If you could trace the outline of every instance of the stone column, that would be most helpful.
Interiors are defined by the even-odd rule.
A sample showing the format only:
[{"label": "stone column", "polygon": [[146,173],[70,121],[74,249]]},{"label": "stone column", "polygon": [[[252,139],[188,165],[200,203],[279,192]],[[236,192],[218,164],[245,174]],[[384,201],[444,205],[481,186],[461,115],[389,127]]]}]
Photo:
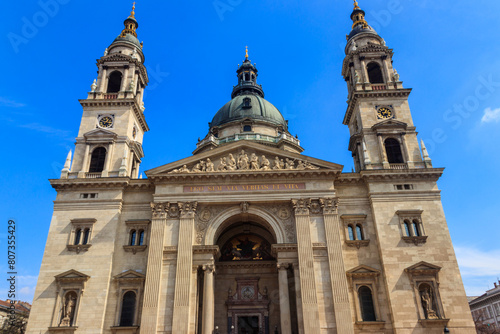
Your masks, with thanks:
[{"label": "stone column", "polygon": [[214,273],[214,265],[205,265],[201,268],[204,270],[204,284],[203,299],[202,322],[202,334],[212,334],[214,327],[214,281],[213,277]]},{"label": "stone column", "polygon": [[390,166],[388,161],[386,152],[384,144],[382,139],[382,135],[381,134],[377,134],[378,143],[380,152],[381,159],[383,166],[384,169],[390,169]]},{"label": "stone column", "polygon": [[189,334],[190,311],[192,268],[193,246],[193,237],[194,221],[197,204],[197,202],[179,202],[180,215],[179,238],[177,254],[177,260],[175,284],[174,306],[172,332],[178,334]]},{"label": "stone column", "polygon": [[[88,161],[89,155],[90,145],[88,144],[84,144],[86,145],[85,150],[85,152],[83,156],[82,166],[80,171],[78,173],[78,178],[85,178],[86,174]],[[75,150],[75,154],[76,156],[76,152]]]},{"label": "stone column", "polygon": [[288,279],[288,275],[287,270],[290,264],[286,263],[282,263],[277,265],[279,273],[279,291],[280,309],[281,331],[283,333],[291,333],[290,303],[289,298]]},{"label": "stone column", "polygon": [[102,68],[102,72],[100,85],[99,92],[102,93],[106,93],[107,87],[106,88],[107,78],[107,66],[103,66]]},{"label": "stone column", "polygon": [[164,237],[167,216],[170,205],[169,203],[151,203],[151,207],[153,212],[153,217],[151,227],[150,238],[148,246],[148,255],[144,296],[140,333],[145,334],[156,333],[158,320],[158,309],[159,301],[163,259]]},{"label": "stone column", "polygon": [[403,154],[405,155],[408,168],[414,168],[414,163],[411,158],[409,150],[407,145],[406,138],[406,133],[402,132],[404,133],[401,133],[401,142],[403,149]]},{"label": "stone column", "polygon": [[123,74],[120,90],[120,92],[124,92],[127,88],[127,84],[129,83],[128,76],[129,78],[129,67],[127,64],[124,68],[124,76]]},{"label": "stone column", "polygon": [[314,270],[314,262],[310,228],[310,218],[309,213],[310,199],[292,200],[295,211],[297,240],[298,242],[298,253],[300,278],[304,328],[304,333],[313,334],[320,334],[319,321],[319,315],[317,301],[316,288]]},{"label": "stone column", "polygon": [[354,333],[353,322],[349,300],[349,291],[344,263],[343,259],[342,246],[340,235],[341,228],[338,213],[338,203],[336,199],[329,198],[319,199],[323,209],[324,221],[326,236],[328,256],[334,308],[337,333],[348,334]]}]

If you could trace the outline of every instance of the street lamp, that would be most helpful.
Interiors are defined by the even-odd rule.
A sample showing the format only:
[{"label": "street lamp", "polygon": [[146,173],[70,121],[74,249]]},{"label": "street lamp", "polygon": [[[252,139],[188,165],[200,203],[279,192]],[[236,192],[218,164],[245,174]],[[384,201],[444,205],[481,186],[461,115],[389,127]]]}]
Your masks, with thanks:
[{"label": "street lamp", "polygon": [[446,325],[444,328],[444,333],[450,333],[450,331],[447,327]]}]

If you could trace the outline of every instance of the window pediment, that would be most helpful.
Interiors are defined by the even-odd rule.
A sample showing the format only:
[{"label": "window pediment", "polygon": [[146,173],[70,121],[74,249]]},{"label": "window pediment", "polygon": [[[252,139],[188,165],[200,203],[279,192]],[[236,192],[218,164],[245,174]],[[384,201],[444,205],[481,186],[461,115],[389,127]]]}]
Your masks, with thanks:
[{"label": "window pediment", "polygon": [[408,126],[407,123],[406,123],[392,119],[390,119],[378,123],[372,126],[372,130],[378,133],[382,132],[385,130],[392,130],[397,129],[406,130]]},{"label": "window pediment", "polygon": [[101,143],[105,143],[114,142],[118,136],[117,135],[117,134],[108,130],[99,128],[100,129],[95,129],[86,133],[83,135],[87,142]]},{"label": "window pediment", "polygon": [[380,275],[380,270],[375,269],[368,266],[362,265],[359,266],[354,268],[346,272],[349,277],[357,278],[368,277],[376,277]]},{"label": "window pediment", "polygon": [[64,283],[81,282],[85,282],[91,277],[87,275],[72,269],[61,274],[55,276],[56,281],[59,283]]},{"label": "window pediment", "polygon": [[440,271],[441,267],[428,263],[424,261],[422,261],[418,263],[405,269],[405,271],[413,276],[426,275],[435,275]]}]

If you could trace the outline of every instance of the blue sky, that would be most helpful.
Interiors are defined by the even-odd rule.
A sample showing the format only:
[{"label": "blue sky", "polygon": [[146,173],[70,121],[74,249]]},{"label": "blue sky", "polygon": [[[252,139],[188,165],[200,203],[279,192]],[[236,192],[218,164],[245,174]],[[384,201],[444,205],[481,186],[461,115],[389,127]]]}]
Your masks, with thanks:
[{"label": "blue sky", "polygon": [[[193,1],[138,1],[136,12],[139,39],[143,41],[150,81],[145,100],[147,120],[151,129],[144,139],[143,171],[189,156],[194,149],[198,137],[204,137],[208,129],[208,123],[219,108],[229,100],[237,66],[243,60],[245,44],[249,46],[251,60],[257,63],[266,98],[279,108],[289,122],[291,133],[298,134],[307,155],[345,165],[344,171],[351,171],[352,159],[347,148],[350,134],[342,122],[346,107],[347,90],[341,74],[345,36],[350,30],[351,0],[217,0]],[[500,46],[498,42],[500,3],[496,1],[361,0],[360,5],[367,13],[367,20],[395,51],[394,64],[406,86],[414,89],[410,97],[410,105],[420,138],[424,139],[435,167],[447,167],[438,185],[442,191],[442,201],[468,295],[481,295],[500,275],[499,215],[500,112]],[[7,220],[17,221],[19,289],[21,299],[31,301],[46,241],[55,193],[46,179],[58,178],[68,151],[73,148],[82,112],[78,99],[84,99],[96,74],[95,61],[121,31],[131,6],[128,1],[25,0],[4,3],[0,35],[3,85],[0,94],[0,119],[3,126],[3,162],[0,166],[1,184],[0,201],[1,205],[0,248],[5,249]],[[6,299],[6,280],[0,279],[0,299]],[[6,258],[0,260],[0,271],[6,273]]]}]

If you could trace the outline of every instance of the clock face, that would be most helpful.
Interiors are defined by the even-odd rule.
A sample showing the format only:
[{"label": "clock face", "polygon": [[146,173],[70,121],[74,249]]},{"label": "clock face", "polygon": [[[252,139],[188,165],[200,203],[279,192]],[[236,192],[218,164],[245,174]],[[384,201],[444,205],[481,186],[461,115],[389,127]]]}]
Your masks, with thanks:
[{"label": "clock face", "polygon": [[104,116],[99,119],[99,126],[102,128],[108,128],[112,127],[113,123],[113,121],[112,117],[108,116]]},{"label": "clock face", "polygon": [[392,117],[393,116],[392,112],[393,111],[386,107],[382,107],[378,109],[377,114],[378,118],[383,119],[388,119]]}]

